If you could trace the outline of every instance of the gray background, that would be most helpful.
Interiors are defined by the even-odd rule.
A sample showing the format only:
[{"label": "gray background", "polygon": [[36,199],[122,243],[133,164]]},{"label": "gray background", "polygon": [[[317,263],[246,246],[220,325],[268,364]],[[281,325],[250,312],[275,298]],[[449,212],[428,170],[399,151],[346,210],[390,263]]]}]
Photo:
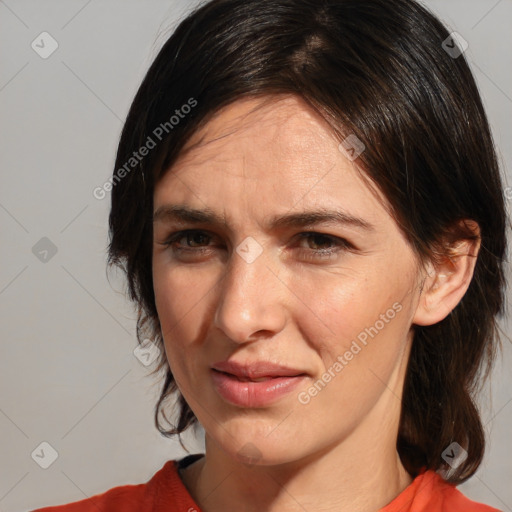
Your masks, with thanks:
[{"label": "gray background", "polygon": [[[0,511],[20,511],[78,500],[118,485],[146,482],[167,460],[185,455],[177,441],[162,438],[153,425],[153,409],[160,387],[159,379],[132,354],[137,345],[134,333],[135,312],[124,296],[124,283],[119,275],[112,274],[108,282],[105,267],[109,197],[97,201],[91,192],[111,175],[117,142],[126,112],[146,69],[177,21],[196,3],[188,1],[89,0],[57,1],[0,0],[0,157],[1,161],[0,222],[2,232],[0,276],[0,306],[2,336],[0,359]],[[480,87],[496,139],[505,174],[510,170],[512,121],[511,39],[512,0],[431,0],[426,3],[470,44],[466,53]],[[486,388],[480,403],[490,440],[485,461],[476,476],[459,488],[469,497],[512,512],[512,411],[512,343],[505,339],[503,362],[496,366],[490,387]],[[34,39],[40,52],[51,49],[51,40],[38,37],[45,30],[58,42],[58,49],[45,60],[30,46]],[[186,435],[190,452],[202,451],[202,440]],[[47,442],[59,453],[57,458],[46,470],[39,466],[50,461],[51,451],[40,443]],[[504,320],[503,329],[510,334],[510,327]]]}]

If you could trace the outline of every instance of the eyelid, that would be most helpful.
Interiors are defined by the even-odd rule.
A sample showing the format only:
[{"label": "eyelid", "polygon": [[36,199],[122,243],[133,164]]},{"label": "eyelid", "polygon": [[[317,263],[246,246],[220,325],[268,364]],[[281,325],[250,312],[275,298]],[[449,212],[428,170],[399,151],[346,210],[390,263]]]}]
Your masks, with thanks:
[{"label": "eyelid", "polygon": [[[159,242],[159,244],[166,246],[170,245],[177,240],[189,234],[194,234],[198,233],[205,234],[212,238],[218,237],[213,232],[203,229],[188,228],[190,229],[186,229],[175,231],[171,231],[171,233],[166,236],[162,242]],[[193,249],[192,247],[188,249]]]},{"label": "eyelid", "polygon": [[307,237],[315,236],[324,237],[328,239],[330,239],[337,242],[343,242],[349,243],[344,237],[328,233],[325,233],[321,231],[313,230],[306,231],[302,231],[295,236],[297,236],[306,238]]}]

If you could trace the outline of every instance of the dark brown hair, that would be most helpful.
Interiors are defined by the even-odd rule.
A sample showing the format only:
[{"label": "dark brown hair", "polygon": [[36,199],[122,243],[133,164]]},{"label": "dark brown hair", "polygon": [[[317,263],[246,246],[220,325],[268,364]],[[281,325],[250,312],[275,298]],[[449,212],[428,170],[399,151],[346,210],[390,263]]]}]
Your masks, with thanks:
[{"label": "dark brown hair", "polygon": [[[367,147],[358,160],[362,173],[382,191],[391,206],[390,211],[422,263],[447,255],[452,241],[475,238],[460,219],[476,220],[481,230],[481,244],[472,281],[463,299],[443,321],[431,326],[414,326],[415,334],[405,381],[397,449],[404,465],[412,476],[421,469],[449,469],[441,454],[454,440],[467,450],[468,458],[445,478],[458,485],[476,472],[484,453],[484,431],[474,399],[489,371],[499,344],[497,317],[504,313],[506,218],[503,190],[492,138],[477,87],[464,56],[447,52],[446,40],[454,47],[448,31],[436,17],[413,0],[214,0],[196,9],[178,27],[163,46],[146,75],[131,106],[118,147],[111,196],[109,265],[119,265],[126,273],[130,297],[138,307],[137,337],[162,343],[152,281],[152,224],[154,187],[163,174],[169,171],[187,140],[221,108],[245,96],[298,95],[327,120],[340,139],[354,133]],[[168,436],[182,432],[198,421],[178,390],[163,351],[157,370],[165,369],[165,380],[155,412],[155,422],[161,433]],[[176,394],[179,402],[177,424],[164,429],[158,419],[167,398]],[[135,161],[132,154],[143,147],[155,146]]]}]

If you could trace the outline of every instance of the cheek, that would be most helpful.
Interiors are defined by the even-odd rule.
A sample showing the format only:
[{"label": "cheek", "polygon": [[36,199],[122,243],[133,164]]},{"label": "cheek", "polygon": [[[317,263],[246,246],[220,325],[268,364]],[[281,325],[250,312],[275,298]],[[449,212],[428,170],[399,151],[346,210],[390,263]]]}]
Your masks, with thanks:
[{"label": "cheek", "polygon": [[216,283],[211,276],[211,272],[202,272],[198,269],[188,270],[167,264],[155,262],[153,269],[153,277],[156,306],[165,346],[169,361],[184,358],[190,360],[187,356],[200,346],[202,327],[208,319],[208,295]]},{"label": "cheek", "polygon": [[209,291],[215,284],[216,279],[210,270],[198,267],[188,269],[182,265],[174,264],[164,254],[153,260],[153,284],[157,309],[161,323],[176,324],[190,315],[196,315]]},{"label": "cheek", "polygon": [[312,275],[301,280],[300,296],[307,297],[305,303],[310,311],[309,315],[303,318],[310,318],[310,328],[318,330],[330,338],[335,339],[343,346],[343,341],[375,322],[378,318],[380,313],[384,313],[395,301],[394,295],[399,293],[387,286],[383,285],[378,281],[374,271],[366,269],[345,269],[339,272],[322,275]]},{"label": "cheek", "polygon": [[[409,327],[411,305],[407,281],[399,274],[385,273],[374,267],[362,271],[324,280],[315,279],[305,290],[310,298],[309,305],[316,315],[308,314],[302,316],[305,335],[314,345],[321,358],[325,370],[330,367],[340,356],[345,360],[347,365],[358,369],[359,373],[366,368],[370,368],[387,373],[401,353]],[[390,278],[395,274],[395,281]]]},{"label": "cheek", "polygon": [[[303,402],[310,398],[311,414],[321,411],[329,411],[330,422],[318,419],[318,428],[327,428],[326,422],[332,425],[341,425],[347,429],[354,427],[360,420],[377,402],[383,393],[395,388],[395,379],[406,360],[407,351],[408,311],[407,306],[399,302],[400,294],[380,293],[371,294],[371,289],[362,287],[346,294],[345,290],[332,295],[338,306],[331,310],[328,324],[331,331],[327,337],[314,339],[314,328],[307,333],[316,344],[315,349],[318,354],[319,371],[316,378],[300,397]],[[387,397],[394,401],[397,389]]]}]

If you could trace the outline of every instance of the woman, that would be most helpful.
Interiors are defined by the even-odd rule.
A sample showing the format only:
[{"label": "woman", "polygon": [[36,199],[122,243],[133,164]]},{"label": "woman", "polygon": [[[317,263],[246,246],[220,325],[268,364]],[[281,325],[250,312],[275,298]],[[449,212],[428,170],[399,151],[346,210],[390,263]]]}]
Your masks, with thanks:
[{"label": "woman", "polygon": [[[199,422],[205,430],[205,452],[169,462],[146,484],[118,487],[92,498],[43,511],[135,510],[218,511],[493,511],[491,507],[470,501],[454,487],[474,475],[484,455],[484,431],[473,397],[491,364],[498,339],[496,319],[503,311],[506,219],[501,181],[488,124],[477,89],[457,39],[431,14],[412,0],[214,0],[198,9],[179,25],[151,66],[133,102],[120,141],[112,184],[110,263],[120,265],[127,273],[130,295],[139,308],[138,336],[164,346],[159,367],[167,373],[155,414],[156,425],[164,435],[176,435]],[[164,427],[166,398],[178,396],[178,425]]]}]

